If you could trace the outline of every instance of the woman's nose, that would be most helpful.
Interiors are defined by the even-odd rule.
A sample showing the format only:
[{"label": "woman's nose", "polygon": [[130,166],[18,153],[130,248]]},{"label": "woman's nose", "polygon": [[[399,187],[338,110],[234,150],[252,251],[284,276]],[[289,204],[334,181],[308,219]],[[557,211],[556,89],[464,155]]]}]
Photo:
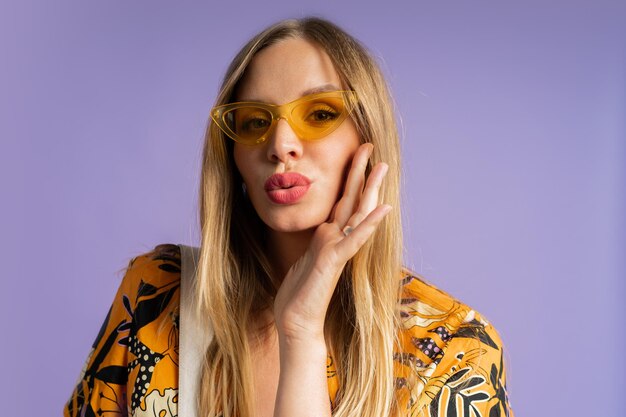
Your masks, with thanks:
[{"label": "woman's nose", "polygon": [[279,119],[274,130],[267,139],[268,143],[267,154],[268,159],[273,162],[286,162],[290,159],[299,159],[302,155],[302,143],[300,139],[295,133],[289,124],[285,119]]}]

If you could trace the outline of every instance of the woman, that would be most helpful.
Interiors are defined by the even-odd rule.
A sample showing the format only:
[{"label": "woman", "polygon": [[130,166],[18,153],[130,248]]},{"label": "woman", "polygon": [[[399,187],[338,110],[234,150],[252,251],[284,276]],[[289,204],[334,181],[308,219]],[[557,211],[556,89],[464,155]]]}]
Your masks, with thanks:
[{"label": "woman", "polygon": [[180,245],[162,245],[132,260],[77,386],[65,409],[65,415],[204,416],[428,416],[511,415],[506,394],[502,347],[496,332],[478,313],[401,268],[401,231],[399,207],[399,146],[390,97],[378,66],[359,43],[328,21],[312,18],[280,22],[254,37],[234,59],[227,72],[207,131],[202,165],[201,206],[202,245],[199,251]]}]

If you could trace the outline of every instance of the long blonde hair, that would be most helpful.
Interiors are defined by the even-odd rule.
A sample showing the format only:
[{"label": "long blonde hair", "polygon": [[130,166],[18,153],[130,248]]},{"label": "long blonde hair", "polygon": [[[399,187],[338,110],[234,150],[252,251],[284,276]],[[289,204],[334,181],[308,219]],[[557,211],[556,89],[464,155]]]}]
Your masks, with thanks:
[{"label": "long blonde hair", "polygon": [[[393,365],[393,352],[398,326],[395,310],[400,286],[402,232],[400,218],[399,190],[400,172],[399,142],[392,104],[384,77],[375,61],[358,41],[330,22],[317,18],[307,18],[299,20],[285,20],[268,28],[250,40],[236,56],[228,68],[215,105],[225,104],[232,100],[238,83],[253,58],[260,50],[287,38],[304,38],[321,46],[330,57],[345,86],[357,92],[359,103],[352,116],[362,141],[375,144],[368,171],[380,160],[389,164],[389,170],[380,192],[381,200],[395,208],[379,226],[375,233],[346,266],[328,309],[326,323],[327,342],[335,362],[340,386],[333,412],[335,416],[381,417],[391,415],[395,411]],[[275,281],[264,250],[263,224],[241,190],[241,178],[234,164],[232,143],[211,120],[205,136],[200,191],[200,219],[202,239],[196,291],[198,314],[209,319],[214,331],[203,366],[198,408],[202,417],[253,417],[252,405],[253,393],[248,332],[252,316],[261,309],[272,307],[279,283]]]}]

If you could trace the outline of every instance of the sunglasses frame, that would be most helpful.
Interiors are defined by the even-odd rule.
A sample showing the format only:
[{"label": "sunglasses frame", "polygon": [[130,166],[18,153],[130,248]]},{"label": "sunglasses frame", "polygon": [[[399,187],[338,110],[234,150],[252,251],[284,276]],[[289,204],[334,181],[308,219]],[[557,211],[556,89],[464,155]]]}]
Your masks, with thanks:
[{"label": "sunglasses frame", "polygon": [[[319,140],[336,130],[351,113],[358,104],[358,99],[355,91],[349,90],[337,90],[317,93],[304,96],[285,104],[279,105],[251,101],[237,102],[216,106],[211,111],[211,117],[216,124],[228,137],[237,142],[246,145],[257,145],[263,143],[275,128],[278,120],[285,119],[293,130],[301,140]],[[319,137],[303,137],[302,131],[299,125],[293,121],[291,116],[294,108],[304,102],[313,100],[317,98],[332,97],[336,97],[340,95],[344,103],[344,110],[339,116],[335,124]],[[249,141],[243,140],[234,132],[230,128],[229,123],[225,120],[227,113],[235,109],[250,106],[265,110],[272,116],[270,125],[265,133],[260,137],[254,141]]]}]

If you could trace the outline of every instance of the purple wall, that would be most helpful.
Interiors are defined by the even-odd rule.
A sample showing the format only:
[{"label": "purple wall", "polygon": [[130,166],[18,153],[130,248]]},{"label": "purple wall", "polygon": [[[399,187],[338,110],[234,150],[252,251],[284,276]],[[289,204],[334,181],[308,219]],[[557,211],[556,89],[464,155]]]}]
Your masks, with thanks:
[{"label": "purple wall", "polygon": [[[406,261],[430,280],[484,313],[499,329],[509,353],[509,390],[517,416],[620,416],[624,378],[624,294],[626,234],[626,122],[626,7],[623,1],[446,2],[445,6],[428,1],[366,5],[361,1],[333,2],[238,2],[234,8],[160,1],[40,2],[0,2],[0,158],[2,281],[0,308],[3,326],[1,391],[9,395],[1,414],[15,416],[57,415],[69,395],[121,277],[118,272],[130,258],[160,243],[197,243],[196,194],[203,129],[221,77],[231,57],[247,38],[276,19],[314,14],[333,19],[363,41],[381,59],[392,86],[402,118],[405,182]],[[35,377],[44,389],[32,389]]]}]

